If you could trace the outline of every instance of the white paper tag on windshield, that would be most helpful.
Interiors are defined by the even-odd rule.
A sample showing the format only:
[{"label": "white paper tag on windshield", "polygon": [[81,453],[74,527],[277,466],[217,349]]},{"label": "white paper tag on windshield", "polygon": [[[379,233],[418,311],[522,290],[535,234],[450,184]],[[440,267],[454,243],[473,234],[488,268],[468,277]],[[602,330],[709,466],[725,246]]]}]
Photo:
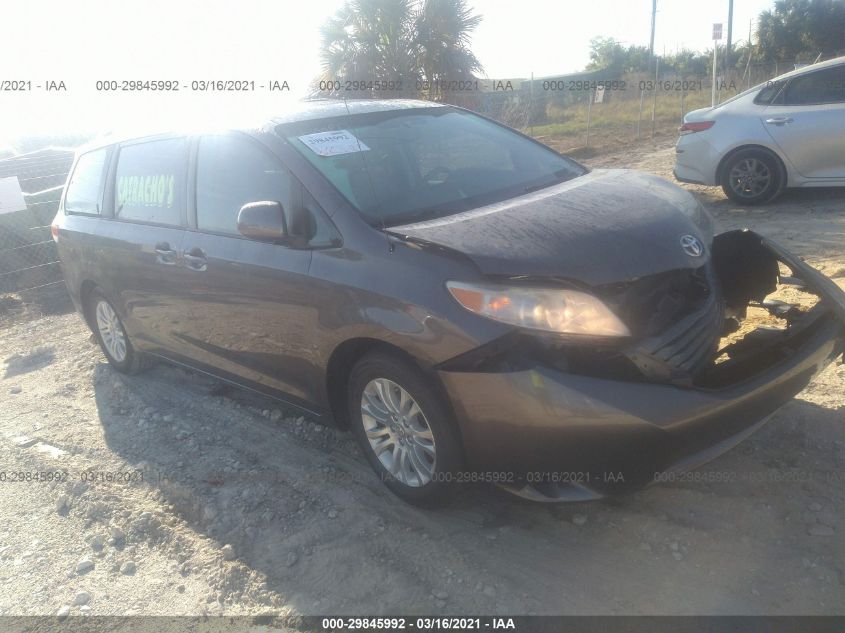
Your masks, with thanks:
[{"label": "white paper tag on windshield", "polygon": [[320,156],[332,156],[370,150],[367,146],[347,130],[336,130],[311,134],[298,137],[300,141],[315,153]]}]

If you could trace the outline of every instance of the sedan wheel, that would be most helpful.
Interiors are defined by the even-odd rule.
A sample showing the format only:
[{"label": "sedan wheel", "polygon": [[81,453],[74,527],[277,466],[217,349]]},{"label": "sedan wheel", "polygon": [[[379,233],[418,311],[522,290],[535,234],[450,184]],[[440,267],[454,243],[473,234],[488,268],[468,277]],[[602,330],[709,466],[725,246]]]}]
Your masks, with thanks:
[{"label": "sedan wheel", "polygon": [[766,164],[756,158],[750,157],[735,164],[731,170],[729,177],[731,187],[736,194],[743,198],[756,198],[770,186],[773,176]]},{"label": "sedan wheel", "polygon": [[782,192],[785,186],[785,175],[779,162],[775,157],[761,150],[751,150],[741,151],[730,157],[722,169],[722,189],[729,198],[737,203],[751,205],[769,202]]}]

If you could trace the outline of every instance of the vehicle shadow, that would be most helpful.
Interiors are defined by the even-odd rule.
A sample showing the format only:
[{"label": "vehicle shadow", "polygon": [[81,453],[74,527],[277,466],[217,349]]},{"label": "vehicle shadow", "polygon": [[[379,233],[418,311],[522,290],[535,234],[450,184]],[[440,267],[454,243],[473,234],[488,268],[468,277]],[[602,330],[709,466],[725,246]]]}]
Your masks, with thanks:
[{"label": "vehicle shadow", "polygon": [[845,199],[845,188],[841,187],[820,187],[816,188],[794,188],[788,189],[776,200],[774,204],[783,204],[813,202],[825,202],[842,203]]},{"label": "vehicle shadow", "polygon": [[15,354],[5,360],[6,367],[3,378],[5,379],[18,375],[41,369],[51,364],[55,358],[55,348],[51,345],[42,345],[32,349],[27,354]]},{"label": "vehicle shadow", "polygon": [[774,201],[764,205],[748,206],[733,201],[725,196],[719,188],[711,187],[698,187],[691,190],[708,208],[718,213],[731,210],[742,209],[758,213],[777,212],[791,213],[796,212],[805,212],[810,209],[818,208],[822,210],[841,211],[845,202],[845,187],[793,188],[787,189]]},{"label": "vehicle shadow", "polygon": [[[187,524],[188,530],[234,548],[235,561],[222,576],[217,570],[218,598],[225,607],[246,602],[260,608],[285,606],[300,614],[469,613],[514,614],[599,613],[755,613],[800,611],[804,588],[796,589],[782,607],[749,594],[749,586],[762,583],[784,591],[803,557],[816,561],[845,556],[843,542],[806,543],[805,523],[783,521],[784,516],[800,517],[808,499],[841,499],[845,488],[835,460],[842,459],[843,411],[794,400],[772,422],[738,448],[699,470],[702,476],[679,478],[624,498],[576,504],[530,503],[489,486],[463,486],[450,506],[432,511],[406,506],[384,489],[346,433],[320,427],[290,411],[280,411],[277,402],[176,367],[159,365],[144,375],[126,378],[99,364],[95,373],[95,400],[108,447],[121,459],[146,473],[144,485]],[[124,527],[128,541],[166,541],[167,517],[155,517],[157,532],[136,518],[147,506],[131,507]],[[194,551],[179,552],[184,574],[208,574],[219,567]],[[245,591],[255,574],[266,583],[263,590]],[[828,610],[841,608],[845,601],[830,599]],[[808,608],[819,610],[817,601],[808,597]],[[696,598],[690,602],[689,588],[695,586]],[[649,585],[644,599],[640,583]]]}]

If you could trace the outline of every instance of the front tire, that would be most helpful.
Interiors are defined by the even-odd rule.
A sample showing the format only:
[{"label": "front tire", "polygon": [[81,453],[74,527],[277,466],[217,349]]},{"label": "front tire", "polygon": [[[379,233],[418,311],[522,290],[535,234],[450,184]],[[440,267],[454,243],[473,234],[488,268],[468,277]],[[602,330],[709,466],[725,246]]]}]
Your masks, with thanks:
[{"label": "front tire", "polygon": [[121,320],[111,302],[98,290],[94,290],[90,295],[88,302],[88,310],[97,340],[110,365],[122,373],[129,374],[136,374],[146,369],[149,365],[148,359],[136,351],[131,343]]},{"label": "front tire", "polygon": [[450,481],[452,475],[460,470],[463,462],[460,438],[447,406],[427,376],[411,363],[390,355],[375,353],[362,358],[352,370],[349,382],[348,405],[354,435],[371,466],[390,490],[405,501],[418,505],[435,505],[447,500],[454,488]]},{"label": "front tire", "polygon": [[722,169],[721,186],[727,197],[740,204],[752,205],[763,204],[773,200],[782,193],[786,184],[786,175],[778,159],[773,155],[761,150],[748,149],[740,151],[728,158]]}]

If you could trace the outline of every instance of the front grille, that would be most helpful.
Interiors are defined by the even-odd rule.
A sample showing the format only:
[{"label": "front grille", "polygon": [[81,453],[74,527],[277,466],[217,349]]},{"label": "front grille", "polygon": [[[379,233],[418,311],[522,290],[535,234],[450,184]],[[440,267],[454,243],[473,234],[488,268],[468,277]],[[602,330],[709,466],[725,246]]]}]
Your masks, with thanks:
[{"label": "front grille", "polygon": [[693,311],[688,313],[658,334],[646,337],[637,342],[633,347],[625,351],[625,354],[649,380],[685,385],[691,385],[696,374],[711,361],[716,351],[722,333],[725,307],[718,283],[708,265],[705,275],[709,291],[701,303]]}]

